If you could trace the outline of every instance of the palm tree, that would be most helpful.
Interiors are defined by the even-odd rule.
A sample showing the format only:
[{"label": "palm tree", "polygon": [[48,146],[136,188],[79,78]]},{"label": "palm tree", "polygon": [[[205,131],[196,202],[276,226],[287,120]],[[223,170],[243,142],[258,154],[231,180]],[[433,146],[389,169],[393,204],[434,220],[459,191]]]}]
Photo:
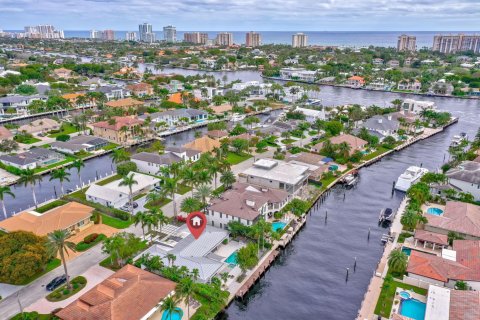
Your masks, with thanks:
[{"label": "palm tree", "polygon": [[183,183],[192,188],[191,192],[192,198],[193,196],[193,189],[196,183],[196,174],[194,170],[189,167],[186,167],[183,171],[181,175],[182,175]]},{"label": "palm tree", "polygon": [[112,160],[112,165],[113,163],[117,163],[117,164],[121,162],[128,161],[130,157],[130,154],[126,151],[123,149],[114,149],[110,156]]},{"label": "palm tree", "polygon": [[202,203],[198,199],[191,197],[187,197],[182,200],[180,208],[182,211],[188,214],[195,211],[201,210],[202,206],[203,207]]},{"label": "palm tree", "polygon": [[153,227],[157,226],[158,225],[157,216],[157,209],[154,208],[152,209],[146,213],[144,220],[145,226],[147,227],[148,231],[148,233],[151,233]]},{"label": "palm tree", "polygon": [[178,301],[174,296],[170,296],[166,298],[165,298],[162,305],[161,306],[161,310],[165,312],[169,315],[168,320],[172,320],[173,318],[173,313],[178,312],[176,311],[177,307]]},{"label": "palm tree", "polygon": [[135,226],[135,227],[139,224],[141,225],[143,237],[145,240],[145,234],[144,229],[145,225],[146,213],[142,211],[138,211],[133,217],[133,222]]},{"label": "palm tree", "polygon": [[199,269],[195,268],[193,268],[191,272],[192,279],[195,281],[197,281],[199,278]]},{"label": "palm tree", "polygon": [[176,256],[173,254],[169,253],[166,255],[169,265],[169,266],[173,266],[174,264],[175,259],[176,261]]},{"label": "palm tree", "polygon": [[184,301],[187,307],[187,319],[190,319],[190,314],[189,310],[190,300],[195,291],[195,284],[193,280],[189,277],[186,277],[181,280],[180,281],[176,288],[176,293],[179,298]]},{"label": "palm tree", "polygon": [[56,179],[60,181],[62,196],[64,193],[64,191],[63,182],[66,181],[70,182],[69,175],[70,177],[70,173],[65,170],[65,168],[61,168],[54,170],[51,172],[49,181],[55,180]]},{"label": "palm tree", "polygon": [[164,214],[162,210],[158,209],[157,209],[155,213],[156,215],[157,226],[159,229],[160,234],[162,231],[163,226],[169,223],[171,219]]},{"label": "palm tree", "polygon": [[177,216],[177,212],[175,195],[177,191],[178,187],[178,180],[174,178],[167,178],[164,180],[163,187],[163,191],[170,196],[171,200],[172,200],[174,215],[175,219]]},{"label": "palm tree", "polygon": [[22,171],[19,182],[24,184],[25,188],[26,187],[31,184],[33,200],[34,200],[35,207],[37,207],[37,201],[35,191],[35,186],[37,182],[42,180],[42,178],[40,175],[36,175],[33,169],[27,169]]},{"label": "palm tree", "polygon": [[197,183],[197,187],[199,185],[211,183],[211,180],[212,178],[209,172],[205,170],[204,170],[197,172],[195,176],[195,182]]},{"label": "palm tree", "polygon": [[60,255],[61,260],[64,267],[64,270],[67,281],[67,288],[71,290],[71,286],[66,263],[65,257],[65,253],[69,255],[68,249],[75,252],[75,243],[66,240],[70,237],[70,232],[66,230],[55,230],[47,235],[47,241],[48,239],[47,245],[52,256]]},{"label": "palm tree", "polygon": [[70,167],[73,168],[75,168],[77,171],[78,179],[79,177],[80,189],[82,186],[82,182],[80,173],[82,168],[86,166],[85,165],[82,159],[77,159],[72,163]]},{"label": "palm tree", "polygon": [[206,184],[203,184],[198,187],[197,186],[197,190],[195,193],[195,197],[198,197],[196,198],[201,199],[204,209],[205,210],[207,203],[207,198],[211,196],[212,191],[211,187]]},{"label": "palm tree", "polygon": [[230,170],[223,173],[220,178],[220,182],[225,186],[225,189],[229,189],[236,181],[236,178],[234,174],[234,173]]},{"label": "palm tree", "polygon": [[129,196],[130,212],[133,216],[133,189],[132,191],[133,185],[137,184],[139,183],[135,180],[134,173],[129,174],[131,175],[127,175],[123,177],[122,176],[122,180],[119,184],[119,186],[127,186],[129,189]]},{"label": "palm tree", "polygon": [[350,153],[351,147],[347,142],[343,142],[339,144],[337,148],[338,148],[338,150],[342,155],[342,157],[347,160]]},{"label": "palm tree", "polygon": [[15,198],[15,194],[11,192],[11,191],[10,187],[6,186],[0,186],[0,200],[5,218],[6,220],[7,218],[7,213],[6,211],[4,199],[5,199],[5,195],[9,195],[13,198]]},{"label": "palm tree", "polygon": [[388,259],[388,266],[395,272],[402,273],[406,271],[408,261],[408,257],[405,253],[400,250],[402,249],[395,249],[391,251],[391,252]]}]

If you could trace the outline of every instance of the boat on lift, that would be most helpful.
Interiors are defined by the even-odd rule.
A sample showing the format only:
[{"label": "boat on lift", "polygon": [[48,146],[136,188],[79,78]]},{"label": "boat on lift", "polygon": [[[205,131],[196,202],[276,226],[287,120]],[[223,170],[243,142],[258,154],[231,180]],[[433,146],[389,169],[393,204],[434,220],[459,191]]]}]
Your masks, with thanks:
[{"label": "boat on lift", "polygon": [[463,132],[459,133],[461,134],[455,135],[454,135],[451,141],[450,147],[457,147],[461,145],[463,141],[467,141],[468,140],[468,136],[467,133]]},{"label": "boat on lift", "polygon": [[397,212],[390,208],[384,208],[386,209],[382,209],[379,216],[379,223],[390,222],[390,224],[394,220],[396,213]]},{"label": "boat on lift", "polygon": [[341,181],[344,185],[348,187],[353,186],[358,182],[359,178],[359,174],[357,170],[355,170],[345,176]]},{"label": "boat on lift", "polygon": [[424,175],[430,171],[428,169],[415,166],[409,166],[406,171],[399,176],[395,185],[395,189],[401,191],[405,192]]}]

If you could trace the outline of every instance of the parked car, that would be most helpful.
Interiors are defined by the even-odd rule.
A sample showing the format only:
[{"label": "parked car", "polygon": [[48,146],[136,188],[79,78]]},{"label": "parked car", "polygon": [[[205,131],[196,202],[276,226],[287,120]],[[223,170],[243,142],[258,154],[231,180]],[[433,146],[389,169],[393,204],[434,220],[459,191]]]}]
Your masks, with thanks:
[{"label": "parked car", "polygon": [[138,207],[138,203],[137,202],[133,202],[132,204],[133,208],[137,208]]},{"label": "parked car", "polygon": [[66,194],[69,194],[74,192],[74,190],[72,189],[66,189]]},{"label": "parked car", "polygon": [[55,278],[47,284],[46,289],[49,291],[53,291],[61,285],[66,282],[67,279],[65,274],[61,276],[59,276]]},{"label": "parked car", "polygon": [[154,187],[154,189],[155,191],[160,192],[161,191],[161,187],[157,185]]}]

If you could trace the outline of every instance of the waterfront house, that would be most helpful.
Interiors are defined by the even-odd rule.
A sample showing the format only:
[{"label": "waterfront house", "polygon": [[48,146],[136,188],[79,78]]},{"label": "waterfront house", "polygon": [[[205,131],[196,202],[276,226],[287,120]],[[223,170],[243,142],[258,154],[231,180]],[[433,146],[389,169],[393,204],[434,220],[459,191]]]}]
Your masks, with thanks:
[{"label": "waterfront house", "polygon": [[227,138],[229,134],[228,133],[227,131],[221,130],[210,130],[206,132],[206,134],[207,136],[213,139],[220,140]]},{"label": "waterfront house", "polygon": [[297,106],[295,110],[295,112],[299,112],[305,115],[305,120],[310,123],[314,123],[317,119],[324,120],[326,119],[325,111],[323,108],[319,109],[312,109],[299,107]]},{"label": "waterfront house", "polygon": [[416,114],[420,114],[422,111],[427,110],[431,110],[435,111],[436,110],[436,106],[434,102],[432,101],[419,101],[411,99],[405,99],[402,104],[401,108],[405,111],[407,112],[411,112]]},{"label": "waterfront house", "polygon": [[398,84],[397,89],[401,91],[408,91],[419,92],[421,89],[421,82],[415,79],[416,80],[401,80]]},{"label": "waterfront house", "polygon": [[281,68],[280,71],[280,77],[285,80],[289,80],[306,82],[311,83],[315,82],[316,76],[316,71],[310,71],[303,68],[295,68],[292,67],[288,68]]},{"label": "waterfront house", "polygon": [[399,121],[393,118],[392,115],[376,115],[364,121],[364,123],[360,124],[360,127],[365,128],[370,131],[374,131],[379,133],[383,136],[390,136],[395,135],[399,128]]},{"label": "waterfront house", "polygon": [[17,114],[23,114],[27,113],[28,107],[32,101],[38,100],[46,102],[49,96],[43,95],[36,95],[25,96],[21,95],[9,95],[4,97],[0,97],[0,114],[4,114],[8,110],[16,109],[15,110]]},{"label": "waterfront house", "polygon": [[232,111],[233,107],[229,104],[223,104],[218,106],[214,105],[210,105],[208,108],[212,110],[215,115],[225,115]]},{"label": "waterfront house", "polygon": [[248,226],[253,225],[261,216],[265,219],[272,216],[276,212],[281,211],[291,199],[291,195],[287,192],[283,190],[261,187],[239,182],[236,182],[231,189],[226,191],[218,198],[213,198],[209,206],[206,214],[209,225],[215,227],[227,229],[228,223],[236,221]]},{"label": "waterfront house", "polygon": [[207,136],[203,136],[183,145],[184,148],[196,150],[202,153],[213,152],[215,148],[220,148],[221,144],[218,140],[213,139]]},{"label": "waterfront house", "polygon": [[255,185],[264,186],[262,187],[284,190],[290,194],[298,195],[302,193],[303,187],[308,183],[308,173],[309,167],[304,165],[289,163],[280,160],[266,159],[259,159],[251,167],[243,171],[242,175],[246,177],[246,181],[251,184]]},{"label": "waterfront house", "polygon": [[365,80],[363,77],[359,76],[352,76],[347,79],[347,86],[351,87],[352,88],[361,88],[365,86]]},{"label": "waterfront house", "polygon": [[390,60],[387,62],[387,66],[393,68],[397,68],[401,65],[400,64],[399,60]]},{"label": "waterfront house", "polygon": [[26,152],[10,155],[0,155],[0,162],[8,166],[12,166],[21,170],[32,169],[53,164],[64,160],[64,156],[57,152],[44,148],[32,148]]},{"label": "waterfront house", "polygon": [[68,79],[72,77],[72,70],[71,70],[64,68],[53,69],[53,73],[56,78],[59,78]]},{"label": "waterfront house", "polygon": [[135,110],[139,107],[144,106],[144,102],[131,98],[126,98],[122,99],[109,101],[104,105],[111,108],[120,108],[126,110],[130,109],[130,108]]},{"label": "waterfront house", "polygon": [[38,213],[34,211],[25,211],[17,214],[0,222],[0,230],[7,232],[22,231],[26,231],[31,232],[39,236],[44,236],[56,230],[66,230],[73,233],[86,229],[93,224],[91,218],[95,209],[89,206],[84,205],[77,202],[69,202],[69,203],[49,210],[43,213]]},{"label": "waterfront house", "polygon": [[171,147],[171,146],[165,148],[165,153],[172,153],[183,159],[185,161],[195,162],[200,159],[201,152],[197,150],[192,149],[183,147]]},{"label": "waterfront house", "polygon": [[[328,139],[332,144],[337,145],[343,143],[347,143],[350,147],[350,152],[349,150],[350,155],[354,154],[355,152],[364,150],[368,143],[368,142],[362,139],[352,135],[348,134],[340,134],[339,136],[335,136]],[[316,153],[320,153],[323,147],[323,141],[312,146],[311,151]]]},{"label": "waterfront house", "polygon": [[30,123],[23,125],[18,128],[18,132],[25,132],[30,134],[45,133],[46,133],[53,130],[59,130],[61,126],[60,125],[57,121],[49,118],[43,118],[41,119],[35,120],[30,122]]},{"label": "waterfront house", "polygon": [[[429,285],[428,290],[425,314],[424,320],[455,320],[480,319],[480,292],[467,290],[455,290],[434,285]],[[401,320],[410,319],[408,318],[404,318]]]},{"label": "waterfront house", "polygon": [[50,146],[51,149],[56,150],[60,152],[70,154],[74,154],[82,151],[89,152],[101,149],[108,145],[110,142],[107,140],[98,137],[92,136],[80,135],[82,136],[77,136],[73,137],[69,140],[64,142],[62,141],[56,141],[51,143]]},{"label": "waterfront house", "polygon": [[106,85],[102,85],[104,86],[100,86],[94,90],[97,92],[103,93],[108,101],[119,99],[123,99],[129,96],[130,96],[130,92],[123,88],[118,86]]},{"label": "waterfront house", "polygon": [[406,278],[413,279],[421,282],[454,288],[457,281],[463,281],[474,290],[480,290],[480,259],[477,258],[480,256],[480,242],[472,240],[453,240],[453,250],[442,249],[442,256],[422,252],[412,249],[408,262]]},{"label": "waterfront house", "polygon": [[87,98],[86,98],[84,102],[80,104],[78,103],[78,99],[81,97],[85,97],[87,96],[83,93],[68,93],[70,94],[65,94],[61,97],[69,101],[70,105],[74,108],[81,108],[92,107],[96,106],[95,100],[91,100]]},{"label": "waterfront house", "polygon": [[480,163],[475,161],[464,161],[456,167],[451,169],[446,172],[446,176],[447,176],[450,184],[463,192],[469,193],[473,195],[475,201],[480,201]]},{"label": "waterfront house", "polygon": [[175,256],[174,265],[181,268],[185,267],[191,272],[196,268],[198,271],[198,281],[202,283],[208,283],[228,265],[221,260],[225,258],[212,253],[219,247],[222,246],[222,242],[229,238],[228,231],[212,227],[207,225],[205,229],[199,238],[195,239],[184,223],[177,231],[174,236],[170,236],[165,242],[161,242],[153,245],[138,255],[134,260],[145,254],[152,256],[158,256],[167,267],[170,262],[166,255],[171,254]]},{"label": "waterfront house", "polygon": [[131,156],[131,161],[135,163],[139,172],[156,175],[159,175],[160,170],[164,167],[168,167],[172,164],[182,162],[183,158],[171,152],[167,152],[163,154],[154,153],[146,152],[141,152]]},{"label": "waterfront house", "polygon": [[126,86],[126,89],[130,91],[133,95],[140,97],[149,96],[154,94],[153,86],[147,83],[139,83],[137,84],[133,84]]},{"label": "waterfront house", "polygon": [[208,113],[202,110],[187,108],[189,109],[177,109],[154,113],[148,115],[153,123],[158,123],[163,122],[170,126],[175,126],[181,123],[189,123],[193,122],[197,123],[202,122],[208,119]]},{"label": "waterfront house", "polygon": [[[97,183],[92,184],[86,192],[86,200],[94,202],[109,207],[119,208],[128,203],[130,190],[128,186],[121,186],[120,184],[122,180],[120,177],[119,179],[108,183],[104,185],[101,185]],[[146,194],[156,186],[160,184],[160,179],[152,176],[136,172],[133,172],[128,175],[133,175],[133,179],[138,182],[132,186],[132,193],[134,197],[141,194]]]},{"label": "waterfront house", "polygon": [[162,314],[161,305],[163,300],[175,293],[176,283],[160,276],[141,269],[129,264],[128,264],[82,295],[55,314],[59,319],[66,320],[89,319],[101,320],[160,319]]},{"label": "waterfront house", "polygon": [[425,215],[428,220],[424,227],[425,230],[446,235],[451,231],[456,233],[465,239],[475,240],[480,239],[480,207],[474,204],[456,201],[447,201],[442,215],[426,214]]},{"label": "waterfront house", "polygon": [[94,135],[108,140],[116,143],[125,144],[131,141],[136,139],[137,135],[136,134],[137,129],[142,125],[143,121],[134,117],[126,116],[124,117],[113,117],[111,121],[103,121],[97,122],[92,124],[93,130]]}]

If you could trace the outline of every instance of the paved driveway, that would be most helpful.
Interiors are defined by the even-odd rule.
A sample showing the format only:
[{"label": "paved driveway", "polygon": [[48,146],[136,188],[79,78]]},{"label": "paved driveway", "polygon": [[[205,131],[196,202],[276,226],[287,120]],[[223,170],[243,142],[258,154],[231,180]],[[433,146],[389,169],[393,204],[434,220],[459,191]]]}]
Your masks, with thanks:
[{"label": "paved driveway", "polygon": [[[44,297],[38,300],[26,308],[26,311],[36,311],[42,314],[47,314],[58,308],[63,308],[75,300],[83,294],[101,282],[114,273],[114,272],[108,269],[102,267],[98,265],[95,265],[82,274],[87,280],[87,284],[85,288],[71,297],[65,300],[57,302],[50,302]],[[45,290],[45,295],[49,294]]]}]

